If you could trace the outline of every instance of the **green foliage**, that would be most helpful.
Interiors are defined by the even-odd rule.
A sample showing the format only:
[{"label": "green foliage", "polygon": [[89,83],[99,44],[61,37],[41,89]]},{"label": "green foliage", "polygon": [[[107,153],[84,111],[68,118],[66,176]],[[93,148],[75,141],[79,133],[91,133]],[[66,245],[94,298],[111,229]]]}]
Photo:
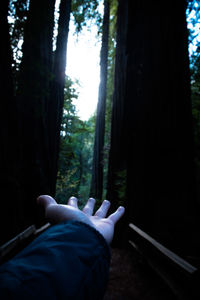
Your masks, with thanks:
[{"label": "green foliage", "polygon": [[9,12],[8,16],[9,26],[9,30],[11,41],[11,46],[13,54],[13,59],[12,63],[13,73],[15,81],[17,81],[17,76],[22,57],[22,47],[24,35],[24,29],[27,18],[29,5],[29,1],[27,0],[10,0],[9,5]]},{"label": "green foliage", "polygon": [[195,0],[188,1],[187,15],[189,24],[189,42],[192,47],[192,51],[190,53],[190,60],[191,82],[191,91],[192,109],[194,129],[195,152],[195,160],[197,168],[200,168],[200,40],[197,38],[199,34],[199,29],[198,31],[200,20],[200,3]]},{"label": "green foliage", "polygon": [[94,132],[94,116],[87,121],[81,121],[77,115],[75,105],[72,103],[78,98],[74,84],[71,79],[67,76],[65,88],[64,110],[61,131],[61,136],[59,158],[59,168],[57,178],[57,183],[56,198],[59,203],[66,203],[66,200],[73,195],[79,198],[80,204],[83,204],[85,200],[89,197],[89,186],[91,174],[92,155]]},{"label": "green foliage", "polygon": [[85,1],[87,0],[73,0],[72,3],[72,14],[74,18],[74,23],[76,28],[76,32],[79,33],[82,29],[83,26],[87,26],[87,21],[90,20],[94,20],[97,26],[100,27],[101,22],[102,24],[102,19],[101,14],[100,14],[98,9],[99,5],[99,1],[97,0]]},{"label": "green foliage", "polygon": [[191,62],[192,64],[195,57],[198,53],[198,51],[196,51],[198,47],[199,39],[199,31],[200,13],[200,5],[199,1],[194,0],[190,0],[189,2],[188,0],[188,6],[186,11],[188,24],[189,32],[189,47],[191,59]]}]

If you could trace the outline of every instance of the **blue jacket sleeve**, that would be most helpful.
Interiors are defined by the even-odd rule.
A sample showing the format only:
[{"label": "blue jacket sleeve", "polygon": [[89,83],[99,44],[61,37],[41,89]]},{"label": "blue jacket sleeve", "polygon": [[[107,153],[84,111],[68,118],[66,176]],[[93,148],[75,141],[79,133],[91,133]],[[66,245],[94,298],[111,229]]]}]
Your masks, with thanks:
[{"label": "blue jacket sleeve", "polygon": [[67,221],[51,227],[42,234],[31,243],[21,252],[8,262],[4,263],[0,268],[0,299],[27,299],[29,300],[34,299],[38,300],[42,299],[46,299],[50,300],[55,299],[71,299],[76,300],[83,299],[90,300],[102,299],[105,291],[108,278],[109,265],[110,261],[110,251],[108,246],[102,235],[92,227],[83,223],[75,221]]}]

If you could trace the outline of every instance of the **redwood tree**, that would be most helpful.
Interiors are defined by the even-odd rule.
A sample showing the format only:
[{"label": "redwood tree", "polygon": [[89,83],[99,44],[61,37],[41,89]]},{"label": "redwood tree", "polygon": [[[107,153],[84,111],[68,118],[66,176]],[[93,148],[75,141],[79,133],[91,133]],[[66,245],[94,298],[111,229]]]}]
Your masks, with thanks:
[{"label": "redwood tree", "polygon": [[19,116],[21,124],[20,128],[21,164],[21,179],[22,203],[23,227],[36,222],[36,214],[37,208],[36,203],[36,199],[39,194],[48,194],[50,190],[49,166],[50,156],[48,148],[48,139],[50,134],[47,130],[47,116],[46,109],[49,98],[52,66],[52,42],[54,22],[54,14],[55,0],[45,0],[40,3],[40,8],[35,1],[30,1],[30,6],[24,33],[23,54],[22,62],[20,67],[19,86],[17,91]]},{"label": "redwood tree", "polygon": [[[186,239],[189,245],[194,244],[194,239],[190,239],[192,225],[196,224],[195,214],[196,206],[193,161],[193,146],[192,119],[190,97],[190,84],[188,54],[188,40],[186,22],[186,1],[169,2],[165,3],[165,7],[158,1],[143,1],[139,0],[125,1],[119,0],[119,8],[127,4],[127,18],[122,19],[126,22],[127,34],[123,32],[118,20],[118,36],[117,51],[123,53],[124,59],[117,70],[117,63],[120,59],[116,57],[115,91],[122,84],[121,97],[113,103],[113,122],[111,139],[110,166],[109,176],[112,183],[109,194],[121,188],[125,195],[127,210],[126,214],[127,222],[132,221],[154,236],[177,250],[186,250]],[[122,178],[115,179],[116,171],[113,166],[117,166],[117,159],[120,173],[121,160],[125,162],[122,168]],[[119,111],[123,111],[123,125],[120,125],[120,132],[116,127],[119,115]],[[126,51],[123,52],[119,40],[124,38],[123,46]],[[117,138],[117,132],[123,133]]]},{"label": "redwood tree", "polygon": [[18,132],[18,127],[16,111],[16,100],[13,93],[13,81],[11,68],[12,60],[9,32],[9,27],[7,19],[8,13],[8,7],[9,1],[4,1],[1,3],[0,16],[0,35],[2,40],[0,50],[0,89],[1,93],[0,126],[0,181],[1,199],[0,222],[0,245],[19,231],[19,225],[17,221],[19,217],[20,201],[19,181],[18,177],[19,161]]},{"label": "redwood tree", "polygon": [[118,5],[117,18],[117,32],[116,41],[117,45],[116,48],[115,65],[114,88],[112,103],[112,110],[111,133],[110,149],[109,158],[108,174],[107,189],[107,197],[113,204],[113,211],[119,205],[121,200],[123,202],[125,197],[126,183],[126,153],[124,129],[125,118],[124,111],[125,102],[124,101],[125,94],[126,74],[127,60],[126,49],[126,45],[128,22],[128,1],[119,1]]},{"label": "redwood tree", "polygon": [[66,66],[67,44],[68,38],[69,26],[71,7],[71,0],[62,0],[60,4],[60,14],[58,24],[58,33],[56,45],[56,48],[53,59],[53,70],[52,74],[53,78],[52,82],[51,82],[50,95],[47,107],[47,118],[49,137],[50,173],[50,191],[51,195],[55,196],[56,184],[57,171],[58,165],[58,159],[60,136],[60,130],[62,118],[63,111],[64,97],[64,89],[66,76],[65,73]]},{"label": "redwood tree", "polygon": [[[54,21],[55,0],[43,0],[38,7],[38,2],[32,0],[30,2],[27,20],[25,24],[23,40],[22,59],[18,73],[15,89],[13,89],[12,72],[11,67],[12,63],[11,54],[11,48],[9,40],[9,29],[7,21],[9,1],[4,1],[2,5],[1,16],[1,25],[2,36],[5,42],[1,48],[2,54],[0,62],[2,68],[0,68],[1,82],[2,86],[1,91],[5,96],[6,101],[2,101],[1,136],[2,145],[0,154],[1,170],[1,190],[4,195],[6,190],[8,195],[2,207],[2,216],[1,220],[4,225],[2,235],[1,233],[2,241],[6,240],[33,223],[39,224],[41,219],[37,206],[36,201],[37,196],[41,194],[49,194],[53,195],[55,192],[59,137],[59,132],[62,114],[65,76],[66,56],[67,40],[69,25],[69,21],[71,6],[71,1],[67,0],[61,0],[60,9],[60,15],[58,27],[57,47],[54,54],[52,44]],[[4,230],[6,225],[7,231]]]},{"label": "redwood tree", "polygon": [[106,97],[107,79],[107,72],[108,50],[109,27],[110,5],[109,0],[104,0],[104,13],[103,22],[102,39],[102,43],[100,57],[100,80],[98,100],[97,109],[96,123],[95,136],[94,148],[93,157],[93,164],[92,177],[91,188],[90,195],[100,200],[102,198],[103,184],[103,168],[104,146],[105,124]]}]

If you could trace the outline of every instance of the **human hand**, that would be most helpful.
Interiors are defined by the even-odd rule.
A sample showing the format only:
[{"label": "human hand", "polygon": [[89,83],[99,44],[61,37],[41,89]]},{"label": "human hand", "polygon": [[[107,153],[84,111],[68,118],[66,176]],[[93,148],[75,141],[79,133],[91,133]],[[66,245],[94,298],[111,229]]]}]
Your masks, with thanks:
[{"label": "human hand", "polygon": [[106,216],[110,206],[110,202],[108,200],[104,200],[99,208],[93,216],[95,201],[95,199],[91,198],[88,200],[85,206],[82,211],[78,207],[78,201],[76,197],[71,197],[68,201],[67,205],[57,204],[55,200],[51,197],[47,195],[39,196],[37,200],[39,204],[43,206],[45,210],[45,216],[49,222],[55,224],[64,221],[69,220],[73,220],[80,221],[89,225],[93,227],[103,235],[103,236],[109,245],[112,241],[114,233],[114,229],[115,225],[119,220],[125,212],[125,208],[121,206],[112,214],[107,217]]}]

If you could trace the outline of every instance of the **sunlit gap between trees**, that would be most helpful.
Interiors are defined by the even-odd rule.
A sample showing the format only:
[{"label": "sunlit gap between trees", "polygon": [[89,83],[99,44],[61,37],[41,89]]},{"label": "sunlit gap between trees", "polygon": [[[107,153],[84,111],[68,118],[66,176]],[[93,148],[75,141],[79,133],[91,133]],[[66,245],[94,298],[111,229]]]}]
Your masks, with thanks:
[{"label": "sunlit gap between trees", "polygon": [[[66,202],[67,198],[73,195],[79,198],[81,203],[87,199],[90,195],[90,187],[92,175],[93,152],[96,121],[96,111],[98,99],[98,92],[100,80],[100,56],[102,35],[103,9],[103,1],[98,1],[97,12],[91,17],[86,17],[82,20],[82,24],[77,31],[76,19],[77,15],[71,14],[70,27],[68,39],[66,75],[65,98],[61,134],[61,138],[59,158],[59,167],[57,181],[57,190],[56,197],[59,202]],[[109,135],[111,107],[111,99],[113,87],[113,80],[115,41],[115,30],[117,1],[111,1],[110,30],[109,45],[108,86],[109,91],[107,94],[106,128],[105,137]],[[108,140],[104,148],[105,156],[104,160],[106,161],[108,157]],[[56,7],[58,8],[58,1],[56,1]],[[79,8],[81,13],[83,8]],[[59,16],[58,11],[55,15]]]},{"label": "sunlit gap between trees", "polygon": [[[77,33],[74,23],[74,18],[72,14],[70,24],[70,28],[68,40],[66,77],[65,98],[63,118],[61,134],[61,139],[57,185],[57,200],[64,203],[70,195],[76,196],[82,201],[90,196],[90,189],[92,170],[94,139],[96,119],[96,108],[98,97],[100,50],[102,20],[96,22],[95,17],[91,19],[86,18],[80,32]],[[116,41],[116,21],[117,1],[111,1],[110,30],[109,45],[107,94],[106,105],[106,120],[105,141],[102,165],[104,169],[103,196],[106,197],[106,182],[108,166],[108,160],[110,140],[110,130],[114,67],[114,61]],[[192,73],[198,63],[199,57],[200,30],[199,17],[197,12],[198,4],[195,0],[193,3],[188,5],[187,16],[188,28],[190,33],[189,38],[189,44],[190,64]],[[195,131],[196,143],[199,143],[199,101],[195,96],[197,92],[195,86],[199,84],[192,78],[193,114],[195,122]],[[99,12],[102,19],[103,16],[103,1],[99,1]],[[199,162],[199,156],[196,160]]]}]

